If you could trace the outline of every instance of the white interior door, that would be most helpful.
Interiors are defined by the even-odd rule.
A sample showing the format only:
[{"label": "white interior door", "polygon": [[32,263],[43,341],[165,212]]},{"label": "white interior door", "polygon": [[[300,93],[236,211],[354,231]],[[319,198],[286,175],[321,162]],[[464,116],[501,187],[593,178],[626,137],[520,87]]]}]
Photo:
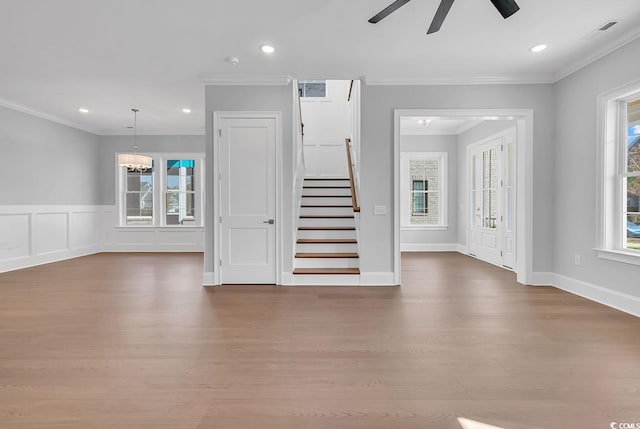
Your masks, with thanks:
[{"label": "white interior door", "polygon": [[222,118],[220,122],[220,154],[219,158],[220,178],[220,236],[221,280],[222,284],[275,284],[276,280],[276,149],[276,120],[272,118]]},{"label": "white interior door", "polygon": [[502,137],[475,147],[471,153],[472,164],[471,202],[472,212],[470,240],[471,241],[470,252],[477,257],[491,263],[502,265],[502,224],[500,220],[501,206],[501,179],[500,160]]},{"label": "white interior door", "polygon": [[516,188],[515,153],[516,149],[515,130],[510,131],[486,142],[473,147],[470,153],[470,191],[469,250],[470,254],[491,263],[513,269],[515,265],[515,192]]}]

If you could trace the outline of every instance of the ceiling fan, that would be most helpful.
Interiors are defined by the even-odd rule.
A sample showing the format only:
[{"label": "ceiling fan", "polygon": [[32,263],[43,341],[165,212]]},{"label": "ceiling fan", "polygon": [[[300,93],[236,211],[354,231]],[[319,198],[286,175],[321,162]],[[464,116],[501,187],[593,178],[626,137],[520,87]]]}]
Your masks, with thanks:
[{"label": "ceiling fan", "polygon": [[[431,34],[439,31],[451,7],[455,0],[441,0],[440,4],[426,34]],[[515,13],[520,9],[515,0],[490,0],[502,16],[506,19]],[[374,24],[379,22],[401,7],[408,3],[410,0],[396,0],[369,20],[367,21]]]}]

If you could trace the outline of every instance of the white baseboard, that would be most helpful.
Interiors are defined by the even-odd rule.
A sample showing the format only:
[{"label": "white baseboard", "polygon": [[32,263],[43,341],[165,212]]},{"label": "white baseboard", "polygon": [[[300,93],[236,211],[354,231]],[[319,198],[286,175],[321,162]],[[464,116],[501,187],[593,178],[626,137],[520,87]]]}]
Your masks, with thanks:
[{"label": "white baseboard", "polygon": [[290,272],[282,272],[281,275],[281,280],[280,284],[283,286],[290,286],[295,284],[294,281],[294,277],[292,273]]},{"label": "white baseboard", "polygon": [[464,255],[468,255],[469,254],[469,250],[467,246],[461,244],[457,244],[456,247],[456,251]]},{"label": "white baseboard", "polygon": [[458,251],[458,243],[401,243],[400,248],[401,252],[454,252]]},{"label": "white baseboard", "polygon": [[351,287],[360,285],[360,276],[356,275],[292,275],[292,282],[289,284],[283,284],[283,286],[292,286],[296,287],[301,286],[346,286]]},{"label": "white baseboard", "polygon": [[90,255],[100,253],[100,248],[97,246],[88,246],[82,248],[66,250],[48,253],[44,255],[31,256],[3,261],[0,262],[0,273],[23,269],[37,266],[71,259]]},{"label": "white baseboard", "polygon": [[360,286],[395,286],[396,284],[394,281],[394,272],[362,272],[360,276]]},{"label": "white baseboard", "polygon": [[531,280],[526,286],[555,286],[556,278],[556,274],[551,272],[533,272]]},{"label": "white baseboard", "polygon": [[215,286],[215,277],[214,272],[205,272],[203,273],[202,284],[204,286]]},{"label": "white baseboard", "polygon": [[640,318],[640,298],[606,288],[593,284],[554,273],[554,279],[553,286],[571,293],[613,308],[630,314]]}]

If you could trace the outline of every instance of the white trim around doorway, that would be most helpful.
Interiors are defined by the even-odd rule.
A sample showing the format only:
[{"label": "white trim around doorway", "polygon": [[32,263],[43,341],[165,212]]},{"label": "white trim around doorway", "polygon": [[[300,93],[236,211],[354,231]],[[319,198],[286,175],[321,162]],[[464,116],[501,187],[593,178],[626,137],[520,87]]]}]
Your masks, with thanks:
[{"label": "white trim around doorway", "polygon": [[276,285],[282,284],[283,260],[283,187],[282,146],[282,112],[278,111],[214,111],[213,116],[213,151],[214,155],[213,168],[213,226],[213,238],[214,270],[212,282],[206,284],[221,285],[220,267],[219,263],[221,255],[220,242],[220,223],[216,220],[220,219],[220,168],[219,164],[220,158],[220,136],[219,132],[221,120],[242,118],[251,119],[274,119],[276,123],[276,240]]},{"label": "white trim around doorway", "polygon": [[400,211],[400,118],[404,116],[423,116],[443,117],[459,119],[468,119],[492,117],[498,119],[515,120],[518,146],[516,153],[516,236],[518,237],[516,245],[516,261],[515,268],[518,283],[527,285],[533,283],[533,149],[533,109],[394,109],[394,116],[394,284],[401,284]]}]

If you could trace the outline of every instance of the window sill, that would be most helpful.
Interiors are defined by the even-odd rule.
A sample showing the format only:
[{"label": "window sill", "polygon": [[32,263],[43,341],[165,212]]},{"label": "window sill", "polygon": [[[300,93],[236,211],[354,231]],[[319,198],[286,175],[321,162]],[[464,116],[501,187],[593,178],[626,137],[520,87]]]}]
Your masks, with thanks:
[{"label": "window sill", "polygon": [[448,230],[448,225],[423,225],[425,226],[419,225],[407,225],[405,226],[401,226],[401,231],[444,231]]},{"label": "window sill", "polygon": [[618,262],[636,265],[640,265],[640,252],[619,250],[601,249],[594,249],[596,252],[599,258]]}]

